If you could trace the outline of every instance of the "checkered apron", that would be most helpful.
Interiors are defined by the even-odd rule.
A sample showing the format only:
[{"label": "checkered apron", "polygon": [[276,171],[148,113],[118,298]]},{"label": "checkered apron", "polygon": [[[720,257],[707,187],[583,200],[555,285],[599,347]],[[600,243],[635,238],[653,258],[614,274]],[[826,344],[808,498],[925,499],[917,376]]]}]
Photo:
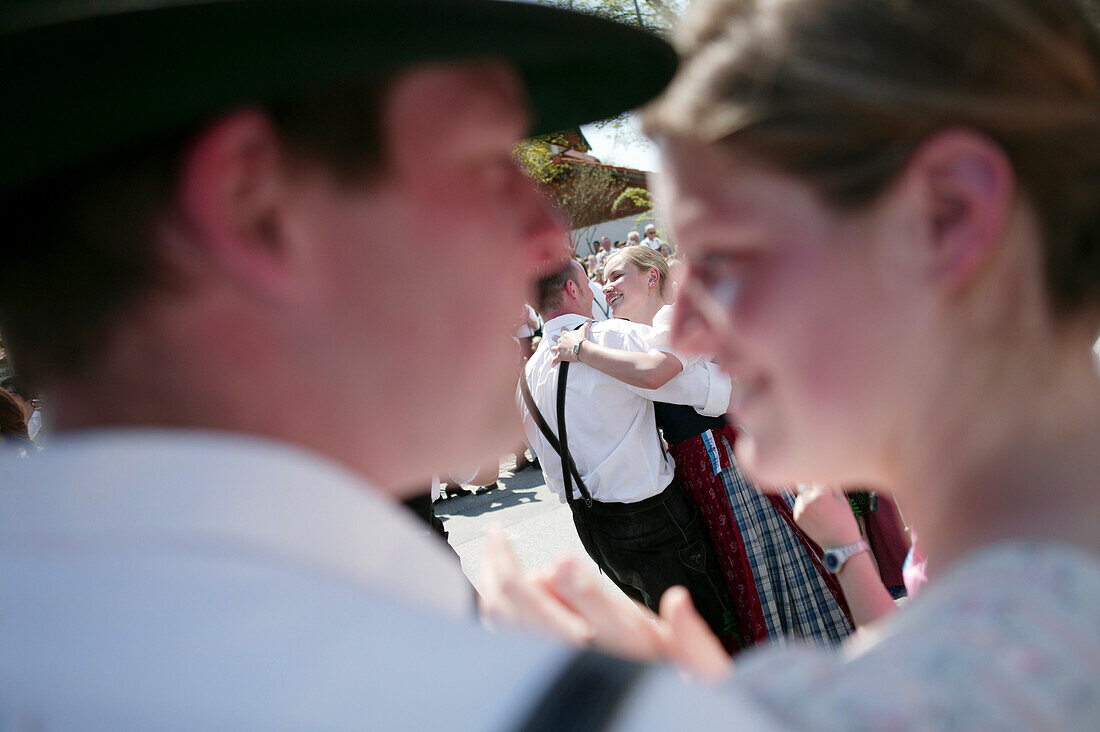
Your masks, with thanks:
[{"label": "checkered apron", "polygon": [[763,495],[744,477],[733,454],[734,431],[729,426],[707,432],[669,446],[676,463],[676,474],[688,494],[696,501],[711,533],[738,614],[739,628],[746,645],[765,642],[784,643],[797,639],[817,646],[833,647],[852,632],[852,623],[839,586],[820,561],[820,549],[793,522],[794,493],[786,490],[777,495]]}]

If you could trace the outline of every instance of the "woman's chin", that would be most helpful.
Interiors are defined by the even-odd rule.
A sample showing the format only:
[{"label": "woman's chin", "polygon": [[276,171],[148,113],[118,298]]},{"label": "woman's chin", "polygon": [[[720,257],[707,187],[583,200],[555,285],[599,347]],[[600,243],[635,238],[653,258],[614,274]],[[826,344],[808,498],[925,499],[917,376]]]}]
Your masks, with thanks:
[{"label": "woman's chin", "polygon": [[755,435],[739,426],[735,447],[735,453],[740,467],[761,492],[774,493],[801,484],[819,484],[853,486],[886,485],[885,481],[881,474],[871,469],[872,465],[857,461],[853,456],[838,460],[836,455],[821,454],[815,450],[801,450],[786,436],[759,434]]},{"label": "woman's chin", "polygon": [[799,469],[789,454],[774,441],[756,436],[742,428],[738,432],[735,448],[735,453],[739,464],[746,476],[750,478],[758,490],[767,493],[773,493],[801,482],[806,482],[805,471]]},{"label": "woman's chin", "polygon": [[628,309],[611,307],[610,310],[612,318],[622,319],[630,321],[635,320],[631,316],[631,314]]},{"label": "woman's chin", "polygon": [[739,465],[743,472],[753,483],[755,487],[764,492],[768,492],[770,481],[763,480],[764,476],[760,469],[758,444],[756,438],[742,428],[739,428],[734,448],[735,455]]}]

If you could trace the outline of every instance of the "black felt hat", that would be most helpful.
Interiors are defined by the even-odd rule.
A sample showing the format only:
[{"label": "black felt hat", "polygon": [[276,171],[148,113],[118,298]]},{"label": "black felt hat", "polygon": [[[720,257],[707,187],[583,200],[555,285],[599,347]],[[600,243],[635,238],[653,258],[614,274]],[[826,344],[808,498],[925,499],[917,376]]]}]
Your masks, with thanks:
[{"label": "black felt hat", "polygon": [[0,195],[187,125],[242,102],[278,99],[301,91],[338,85],[424,61],[465,58],[499,58],[510,62],[524,77],[533,109],[533,135],[615,115],[643,103],[661,90],[676,68],[675,54],[664,41],[640,29],[542,5],[491,0],[4,0],[0,4]]}]

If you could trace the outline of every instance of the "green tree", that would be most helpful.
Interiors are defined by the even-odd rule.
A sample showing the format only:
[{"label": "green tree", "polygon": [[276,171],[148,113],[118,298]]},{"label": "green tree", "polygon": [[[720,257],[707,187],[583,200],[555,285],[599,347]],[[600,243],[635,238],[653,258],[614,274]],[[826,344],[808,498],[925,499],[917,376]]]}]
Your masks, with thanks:
[{"label": "green tree", "polygon": [[[656,34],[668,38],[675,24],[683,15],[690,0],[538,0],[538,2],[556,7],[598,16],[624,24],[640,26]],[[626,123],[628,113],[609,119],[593,122],[599,128],[613,130],[616,136],[622,136],[628,139],[638,136]],[[608,49],[609,53],[623,52],[629,49]]]},{"label": "green tree", "polygon": [[[560,157],[556,159],[550,145],[567,146],[567,139],[560,133],[525,140],[517,146],[514,153],[516,161],[525,174],[538,183],[551,203],[562,215],[573,234],[574,242],[588,242],[595,227],[607,218],[607,213],[613,210],[624,185],[612,169],[579,161],[566,162]],[[587,250],[581,248],[580,254],[586,254]]]},{"label": "green tree", "polygon": [[640,26],[661,35],[667,36],[675,22],[683,13],[686,8],[688,0],[538,0],[540,2],[558,7],[601,16],[621,23]]},{"label": "green tree", "polygon": [[[595,226],[608,218],[608,213],[621,210],[648,211],[653,207],[646,189],[628,185],[609,168],[574,162],[555,161],[550,145],[568,146],[562,135],[550,135],[523,142],[516,148],[515,157],[524,172],[543,187],[549,199],[562,214],[573,232],[573,240],[577,245],[589,242]],[[620,23],[639,26],[665,37],[686,8],[688,0],[537,0],[544,4],[603,17]],[[616,134],[632,134],[623,123],[626,116],[595,122],[598,127],[615,129]],[[608,53],[625,52],[629,49],[608,49]],[[580,253],[588,253],[583,247]]]}]

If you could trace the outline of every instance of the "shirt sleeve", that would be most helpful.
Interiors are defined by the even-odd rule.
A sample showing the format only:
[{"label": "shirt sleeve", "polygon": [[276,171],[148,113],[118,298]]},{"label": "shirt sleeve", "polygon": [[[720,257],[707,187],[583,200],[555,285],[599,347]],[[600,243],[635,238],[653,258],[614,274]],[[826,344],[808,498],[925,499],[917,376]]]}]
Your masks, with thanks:
[{"label": "shirt sleeve", "polygon": [[[624,387],[651,401],[657,401],[691,406],[704,416],[715,417],[725,413],[729,402],[732,386],[730,378],[713,363],[697,363],[685,369],[658,389],[646,389],[621,382]],[[595,341],[610,347],[639,352],[650,351],[649,341],[652,329],[648,327],[640,328],[636,326],[628,330],[609,332]]]},{"label": "shirt sleeve", "polygon": [[666,305],[660,309],[654,317],[651,331],[646,340],[650,349],[670,354],[676,357],[682,363],[685,370],[699,362],[711,359],[704,354],[687,355],[670,347],[673,307]]},{"label": "shirt sleeve", "polygon": [[729,402],[732,386],[731,380],[713,363],[697,363],[683,371],[658,389],[645,389],[628,385],[624,385],[629,389],[650,400],[691,406],[704,416],[715,417],[725,413]]}]

